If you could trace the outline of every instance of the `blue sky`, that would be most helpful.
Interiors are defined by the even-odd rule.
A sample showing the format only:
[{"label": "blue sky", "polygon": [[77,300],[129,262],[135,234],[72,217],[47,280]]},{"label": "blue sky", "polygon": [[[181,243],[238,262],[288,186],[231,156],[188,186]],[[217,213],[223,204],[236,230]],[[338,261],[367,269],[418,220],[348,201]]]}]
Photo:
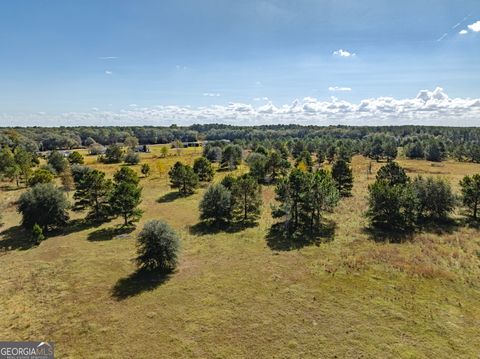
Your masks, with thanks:
[{"label": "blue sky", "polygon": [[[335,123],[376,124],[378,119],[385,122],[450,124],[453,116],[460,125],[480,125],[479,106],[475,101],[480,97],[480,3],[476,0],[362,0],[267,0],[263,1],[197,0],[154,1],[108,0],[16,0],[0,2],[0,125],[89,124],[157,124],[206,122],[249,123],[276,123],[291,122],[325,124]],[[429,90],[430,97],[419,104],[401,101],[414,101],[421,90]],[[364,100],[371,101],[362,107]]]}]

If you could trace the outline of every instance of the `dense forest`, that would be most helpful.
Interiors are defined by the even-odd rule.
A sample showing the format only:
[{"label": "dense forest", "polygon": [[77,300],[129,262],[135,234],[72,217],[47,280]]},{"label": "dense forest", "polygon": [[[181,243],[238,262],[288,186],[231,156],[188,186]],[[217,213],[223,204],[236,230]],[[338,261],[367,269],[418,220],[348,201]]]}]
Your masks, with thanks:
[{"label": "dense forest", "polygon": [[91,146],[97,144],[104,146],[123,142],[130,137],[135,137],[140,145],[203,141],[228,140],[246,147],[256,148],[259,144],[269,149],[275,147],[280,143],[285,143],[292,151],[301,139],[300,152],[305,149],[312,153],[320,149],[327,153],[329,147],[344,148],[351,153],[361,153],[377,159],[384,157],[395,157],[396,147],[402,147],[407,158],[423,158],[433,161],[440,161],[448,157],[461,161],[480,162],[480,128],[407,126],[383,126],[375,127],[331,126],[327,127],[292,125],[278,125],[249,127],[245,126],[233,126],[218,124],[183,126],[173,125],[169,127],[57,127],[53,128],[31,127],[0,128],[0,146],[13,148],[20,146],[32,152],[60,149],[71,149]]}]

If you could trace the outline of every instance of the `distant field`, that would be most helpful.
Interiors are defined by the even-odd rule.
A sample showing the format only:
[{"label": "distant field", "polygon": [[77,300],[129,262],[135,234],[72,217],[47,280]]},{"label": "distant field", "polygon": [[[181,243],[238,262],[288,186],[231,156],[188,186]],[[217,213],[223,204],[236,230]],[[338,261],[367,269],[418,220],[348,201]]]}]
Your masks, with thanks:
[{"label": "distant field", "polygon": [[[369,160],[357,155],[352,162],[355,179],[352,197],[342,200],[336,211],[325,219],[332,225],[332,233],[322,241],[301,247],[279,242],[269,231],[274,221],[270,215],[270,206],[274,201],[274,187],[263,187],[264,207],[258,226],[233,233],[204,233],[192,227],[198,222],[198,204],[204,188],[188,198],[177,198],[168,187],[167,170],[177,159],[190,164],[201,152],[200,148],[183,149],[179,157],[173,149],[167,158],[160,158],[159,146],[152,146],[152,153],[142,154],[142,160],[152,165],[152,176],[142,179],[144,216],[134,232],[118,236],[114,229],[120,220],[107,223],[97,228],[83,225],[80,221],[60,235],[50,237],[38,247],[29,247],[19,226],[20,217],[15,211],[14,202],[21,192],[12,184],[3,182],[0,194],[4,224],[0,237],[0,339],[5,340],[54,340],[58,358],[178,358],[476,358],[480,357],[480,230],[473,228],[453,225],[433,232],[418,233],[404,243],[386,243],[370,238],[363,213],[366,209],[367,186],[375,177],[366,173]],[[134,276],[135,237],[146,221],[154,218],[164,219],[180,233],[182,241],[179,269],[169,277],[147,282]],[[480,173],[480,164],[445,162],[435,165],[425,161],[399,160],[411,175],[424,174],[448,178],[456,192],[459,181],[466,174]],[[95,157],[86,157],[87,164],[112,174],[119,165],[96,164]],[[74,213],[72,219],[83,218],[83,214]],[[216,182],[226,173],[216,174]],[[382,164],[373,163],[375,172]],[[460,212],[454,215],[461,222]]]}]

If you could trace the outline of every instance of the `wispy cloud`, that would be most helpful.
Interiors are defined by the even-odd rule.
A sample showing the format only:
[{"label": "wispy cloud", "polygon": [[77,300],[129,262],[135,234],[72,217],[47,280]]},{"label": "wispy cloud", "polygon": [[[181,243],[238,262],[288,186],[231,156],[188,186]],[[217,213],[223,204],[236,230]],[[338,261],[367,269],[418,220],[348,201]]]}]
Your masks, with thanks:
[{"label": "wispy cloud", "polygon": [[105,70],[105,74],[108,75],[112,75],[113,73],[113,72],[109,70]]},{"label": "wispy cloud", "polygon": [[353,90],[349,87],[342,87],[336,86],[332,86],[328,88],[329,91],[334,92],[349,92]]},{"label": "wispy cloud", "polygon": [[332,53],[334,56],[345,57],[352,57],[356,56],[356,54],[349,51],[342,49],[338,49],[340,50],[337,50]]},{"label": "wispy cloud", "polygon": [[118,57],[114,56],[107,56],[103,57],[99,57],[98,59],[103,60],[111,60],[118,59]]},{"label": "wispy cloud", "polygon": [[460,35],[464,35],[468,34],[468,31],[464,29],[459,32]]},{"label": "wispy cloud", "polygon": [[208,97],[219,97],[221,96],[220,93],[214,93],[207,92],[203,93],[203,96]]},{"label": "wispy cloud", "polygon": [[448,35],[448,33],[444,33],[441,37],[436,40],[438,42],[440,42],[445,39]]}]

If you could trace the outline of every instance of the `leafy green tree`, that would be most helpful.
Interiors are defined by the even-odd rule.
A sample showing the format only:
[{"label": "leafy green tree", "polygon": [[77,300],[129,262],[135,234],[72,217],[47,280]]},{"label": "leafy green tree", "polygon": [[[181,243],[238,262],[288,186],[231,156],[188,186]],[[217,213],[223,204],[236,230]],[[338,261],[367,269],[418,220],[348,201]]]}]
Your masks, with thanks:
[{"label": "leafy green tree", "polygon": [[180,162],[176,162],[172,168],[168,172],[172,188],[178,188],[180,193],[185,196],[194,193],[194,192],[198,185],[199,180],[192,167],[188,165],[185,165]]},{"label": "leafy green tree", "polygon": [[7,146],[6,146],[1,149],[0,154],[0,174],[4,174],[9,170],[7,169],[15,165],[15,161],[13,153],[9,147]]},{"label": "leafy green tree", "polygon": [[386,230],[397,231],[407,231],[413,229],[416,221],[415,211],[417,206],[415,195],[411,186],[403,185],[393,185],[384,179],[379,179],[369,186],[369,207],[366,215],[369,220],[372,227]]},{"label": "leafy green tree", "polygon": [[387,159],[387,161],[391,161],[395,159],[397,157],[398,151],[397,144],[393,138],[385,141],[383,145],[383,153],[384,155]]},{"label": "leafy green tree", "polygon": [[435,140],[430,140],[427,145],[426,150],[426,160],[436,162],[438,162],[442,161],[442,154],[440,144]]},{"label": "leafy green tree", "polygon": [[201,157],[194,160],[193,170],[198,177],[200,181],[205,182],[209,182],[213,180],[213,178],[215,171],[213,167],[211,162],[206,158],[205,157]]},{"label": "leafy green tree", "polygon": [[415,159],[423,159],[425,155],[422,143],[419,141],[415,141],[405,146],[405,154],[408,158]]},{"label": "leafy green tree", "polygon": [[151,220],[146,223],[143,228],[138,237],[137,250],[137,256],[136,261],[139,268],[151,271],[154,270],[172,270],[176,267],[178,260],[178,254],[180,247],[180,239],[173,229],[165,222],[160,220]]},{"label": "leafy green tree", "polygon": [[[22,177],[25,182],[27,182],[30,175],[32,171],[33,161],[33,155],[21,147],[15,149],[14,157],[16,166],[10,170],[14,173],[18,173]],[[18,186],[18,175],[17,178],[16,176]]]},{"label": "leafy green tree", "polygon": [[238,178],[233,185],[231,190],[232,206],[233,215],[245,222],[248,221],[255,221],[259,216],[262,203],[261,191],[261,187],[256,179],[250,175],[246,174]]},{"label": "leafy green tree", "polygon": [[218,222],[225,222],[230,219],[232,210],[231,205],[231,192],[221,184],[213,184],[206,190],[201,201],[199,206],[200,212],[200,217],[202,220]]},{"label": "leafy green tree", "polygon": [[339,160],[335,161],[332,167],[332,176],[336,184],[336,188],[337,188],[341,196],[351,196],[351,191],[353,187],[353,177],[352,170],[349,165],[348,162],[342,159],[337,159]]},{"label": "leafy green tree", "polygon": [[281,205],[272,212],[273,217],[285,217],[289,229],[294,232],[300,229],[308,229],[312,231],[321,227],[322,212],[331,211],[337,204],[339,197],[339,193],[335,186],[335,183],[330,174],[323,170],[316,171],[315,173],[305,172],[298,169],[293,169],[289,176],[278,183],[276,189],[277,199]]},{"label": "leafy green tree", "polygon": [[49,156],[47,161],[48,163],[56,172],[58,174],[62,173],[66,168],[68,166],[68,162],[65,158],[60,152],[56,151],[52,151]]},{"label": "leafy green tree", "polygon": [[104,162],[107,163],[120,163],[122,160],[124,155],[122,149],[119,145],[113,144],[106,148]]},{"label": "leafy green tree", "polygon": [[329,164],[330,164],[334,161],[336,154],[336,149],[334,145],[328,147],[326,155],[326,158]]},{"label": "leafy green tree", "polygon": [[222,160],[221,164],[222,168],[228,168],[229,170],[233,170],[237,168],[237,166],[241,163],[242,159],[243,150],[242,149],[239,145],[229,145],[224,148],[224,149],[222,153]]},{"label": "leafy green tree", "polygon": [[416,198],[417,210],[417,217],[438,220],[443,220],[447,218],[448,214],[452,212],[455,208],[456,200],[449,183],[444,179],[429,177],[425,178],[418,176],[412,181],[413,191]]},{"label": "leafy green tree", "polygon": [[266,156],[268,155],[268,151],[264,146],[260,145],[255,148],[254,153],[262,154],[262,155]]},{"label": "leafy green tree", "polygon": [[167,146],[162,146],[160,150],[161,155],[164,159],[168,154],[169,150],[168,150]]},{"label": "leafy green tree", "polygon": [[141,197],[142,189],[139,185],[139,179],[135,172],[130,167],[123,167],[114,174],[114,185],[111,193],[109,203],[110,201],[111,214],[118,216],[122,216],[124,220],[124,226],[127,226],[132,223],[139,220],[143,212],[138,207],[141,202]]},{"label": "leafy green tree", "polygon": [[88,150],[90,155],[103,155],[105,152],[106,154],[106,149],[103,145],[96,143],[94,143],[88,146]]},{"label": "leafy green tree", "polygon": [[222,179],[221,183],[227,190],[231,191],[237,179],[237,178],[232,175],[229,174]]},{"label": "leafy green tree", "polygon": [[280,206],[274,210],[272,214],[274,218],[282,217],[286,217],[286,222],[292,230],[296,230],[300,224],[301,206],[304,195],[308,187],[308,182],[307,173],[296,168],[290,172],[289,176],[278,183],[276,189],[276,200],[280,202]]},{"label": "leafy green tree", "polygon": [[305,145],[304,141],[300,140],[298,140],[293,143],[293,144],[291,152],[292,156],[296,159],[299,157],[302,152],[307,150]]},{"label": "leafy green tree", "polygon": [[254,177],[258,182],[264,182],[266,175],[267,163],[268,159],[264,154],[253,152],[246,158],[246,162],[250,169],[250,175]]},{"label": "leafy green tree", "polygon": [[18,188],[20,182],[21,172],[20,168],[16,162],[14,156],[13,152],[11,152],[9,148],[3,148],[0,158],[0,166],[2,176],[6,177],[11,181],[15,181]]},{"label": "leafy green tree", "polygon": [[325,152],[320,148],[319,148],[316,153],[316,160],[318,165],[320,166],[325,162],[326,156]]},{"label": "leafy green tree", "polygon": [[291,166],[287,159],[282,158],[281,154],[276,151],[271,151],[269,154],[265,165],[266,175],[269,176],[272,181],[275,182],[279,176],[285,176],[290,168]]},{"label": "leafy green tree", "polygon": [[146,177],[148,177],[150,175],[151,169],[149,165],[150,164],[145,163],[143,165],[142,163],[141,169],[141,173]]},{"label": "leafy green tree", "polygon": [[461,199],[463,204],[469,211],[472,217],[476,220],[477,218],[478,212],[480,205],[480,174],[475,174],[471,176],[466,176],[460,181],[461,191]]},{"label": "leafy green tree", "polygon": [[313,167],[313,161],[310,152],[303,150],[296,159],[295,167],[297,167],[302,163],[304,164],[309,172],[311,172]]},{"label": "leafy green tree", "polygon": [[66,224],[69,218],[67,210],[69,205],[65,195],[51,183],[38,184],[31,188],[19,197],[17,211],[22,214],[22,225],[31,230],[35,224],[38,224],[44,232],[54,227],[62,226]]},{"label": "leafy green tree", "polygon": [[84,156],[77,151],[73,151],[68,157],[68,162],[69,160],[70,164],[84,164]]},{"label": "leafy green tree", "polygon": [[392,161],[381,167],[377,173],[376,177],[377,181],[384,180],[390,185],[403,185],[407,183],[409,179],[404,169],[397,163]]},{"label": "leafy green tree", "polygon": [[113,177],[115,182],[127,182],[132,183],[136,185],[139,184],[140,180],[136,172],[131,168],[124,166],[119,168],[115,173]]},{"label": "leafy green tree", "polygon": [[102,221],[106,219],[110,213],[110,206],[109,202],[112,189],[112,182],[105,177],[105,173],[98,170],[92,170],[84,175],[77,190],[74,195],[74,199],[76,200],[76,208],[90,208],[86,218],[89,220],[98,221]]},{"label": "leafy green tree", "polygon": [[203,151],[204,157],[206,157],[209,161],[214,162],[221,162],[222,158],[222,148],[218,146],[206,146]]},{"label": "leafy green tree", "polygon": [[330,174],[323,170],[319,170],[312,174],[310,173],[306,175],[307,179],[307,183],[306,190],[302,197],[301,208],[301,213],[304,223],[310,225],[310,230],[319,229],[321,226],[322,213],[326,211],[332,211],[337,204],[340,196],[336,186],[336,184]]},{"label": "leafy green tree", "polygon": [[140,155],[132,150],[128,150],[124,157],[124,161],[126,164],[133,165],[138,164],[140,161]]},{"label": "leafy green tree", "polygon": [[35,186],[36,184],[43,183],[52,183],[54,179],[54,175],[49,171],[45,169],[38,169],[33,172],[33,174],[29,177],[28,181],[28,185],[31,187]]},{"label": "leafy green tree", "polygon": [[130,149],[133,150],[139,145],[139,139],[133,136],[127,136],[124,141],[124,146],[125,146]]}]

